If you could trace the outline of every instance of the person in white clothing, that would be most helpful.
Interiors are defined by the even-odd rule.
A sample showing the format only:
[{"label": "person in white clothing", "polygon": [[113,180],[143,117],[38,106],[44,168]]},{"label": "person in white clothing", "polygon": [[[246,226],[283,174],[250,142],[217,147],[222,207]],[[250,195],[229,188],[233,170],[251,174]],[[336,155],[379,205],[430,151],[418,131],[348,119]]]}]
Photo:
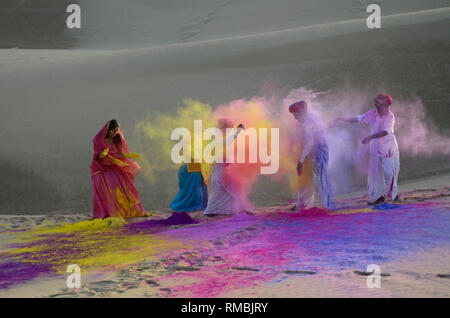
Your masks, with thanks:
[{"label": "person in white clothing", "polygon": [[[234,177],[229,175],[229,163],[225,161],[215,163],[212,169],[210,180],[210,188],[208,202],[204,214],[211,217],[218,215],[229,215],[241,212],[247,209],[244,198],[241,197],[241,195],[233,185],[230,179]],[[227,136],[226,131],[227,128],[232,128],[233,124],[231,120],[227,118],[220,118],[218,122],[218,127],[224,136],[225,144],[226,146],[230,146],[244,128],[244,124],[240,124],[233,133]],[[224,157],[226,157],[226,149],[224,152]]]},{"label": "person in white clothing", "polygon": [[381,203],[385,201],[385,196],[396,202],[400,201],[397,183],[400,167],[399,154],[399,150],[394,131],[395,117],[389,108],[392,103],[392,98],[388,95],[382,94],[378,94],[374,100],[375,109],[370,110],[364,114],[349,118],[339,118],[338,120],[354,123],[370,124],[371,134],[362,140],[363,144],[369,144],[369,153],[370,155],[368,177],[368,192],[370,201],[369,204],[373,205]]},{"label": "person in white clothing", "polygon": [[298,123],[297,127],[299,139],[302,148],[297,165],[297,173],[299,177],[299,190],[296,204],[293,210],[296,211],[312,208],[314,200],[314,189],[318,195],[321,205],[326,208],[331,209],[335,209],[332,186],[328,174],[328,159],[329,161],[328,146],[325,137],[325,130],[319,118],[308,111],[307,103],[302,100],[293,104],[289,107],[289,111],[293,114]]}]

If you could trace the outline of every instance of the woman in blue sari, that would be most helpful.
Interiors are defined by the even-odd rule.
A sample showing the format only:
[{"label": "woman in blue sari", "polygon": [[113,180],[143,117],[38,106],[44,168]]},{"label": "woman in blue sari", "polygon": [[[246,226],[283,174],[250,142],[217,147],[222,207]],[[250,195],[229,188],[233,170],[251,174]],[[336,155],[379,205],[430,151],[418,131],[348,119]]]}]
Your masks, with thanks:
[{"label": "woman in blue sari", "polygon": [[169,207],[175,212],[192,212],[205,209],[207,205],[208,197],[207,187],[204,181],[201,171],[201,164],[197,163],[185,163],[178,169],[178,175],[179,191]]}]

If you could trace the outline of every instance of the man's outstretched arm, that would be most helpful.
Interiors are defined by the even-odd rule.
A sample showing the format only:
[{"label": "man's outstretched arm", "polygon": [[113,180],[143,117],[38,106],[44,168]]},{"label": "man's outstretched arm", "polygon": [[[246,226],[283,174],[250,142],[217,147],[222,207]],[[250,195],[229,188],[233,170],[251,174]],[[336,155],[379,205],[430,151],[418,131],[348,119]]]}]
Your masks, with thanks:
[{"label": "man's outstretched arm", "polygon": [[353,123],[358,123],[359,121],[357,117],[353,117],[345,118],[341,117],[343,118],[337,118],[335,122],[342,122],[340,121],[344,122]]},{"label": "man's outstretched arm", "polygon": [[375,139],[383,137],[389,134],[388,133],[386,130],[383,130],[383,131],[373,134],[363,139],[362,143],[364,144],[368,143],[371,139]]}]

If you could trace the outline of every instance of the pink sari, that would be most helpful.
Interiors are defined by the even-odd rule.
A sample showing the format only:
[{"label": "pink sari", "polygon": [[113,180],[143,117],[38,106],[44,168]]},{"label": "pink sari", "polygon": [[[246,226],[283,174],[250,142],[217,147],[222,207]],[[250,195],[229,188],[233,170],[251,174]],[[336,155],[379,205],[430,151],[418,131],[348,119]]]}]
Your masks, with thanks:
[{"label": "pink sari", "polygon": [[[134,178],[140,170],[140,166],[135,162],[127,158],[120,156],[118,152],[129,153],[127,144],[120,130],[118,132],[122,142],[118,144],[114,143],[110,144],[106,143],[106,136],[109,120],[93,139],[94,154],[91,166],[91,176],[93,188],[93,218],[119,217],[126,218],[145,216],[145,211],[140,201],[138,192],[134,184]],[[102,159],[97,158],[105,148],[109,149],[108,155]]]}]

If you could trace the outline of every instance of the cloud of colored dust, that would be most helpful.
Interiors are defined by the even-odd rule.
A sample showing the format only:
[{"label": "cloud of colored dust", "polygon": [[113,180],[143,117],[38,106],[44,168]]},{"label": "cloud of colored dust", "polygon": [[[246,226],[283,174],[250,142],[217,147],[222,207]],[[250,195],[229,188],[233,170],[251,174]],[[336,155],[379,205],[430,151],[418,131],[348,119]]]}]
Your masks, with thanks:
[{"label": "cloud of colored dust", "polygon": [[[256,96],[249,99],[243,98],[212,107],[199,101],[189,99],[184,101],[184,107],[178,108],[175,114],[158,114],[138,122],[135,131],[140,143],[144,159],[142,163],[144,176],[151,182],[155,182],[155,171],[177,169],[178,166],[171,161],[170,153],[174,143],[170,138],[172,130],[178,127],[185,127],[192,130],[194,120],[202,120],[204,130],[210,127],[216,127],[218,119],[224,117],[229,118],[235,127],[241,123],[247,128],[267,128],[269,132],[268,143],[269,153],[279,149],[279,169],[277,173],[269,176],[273,181],[286,183],[290,185],[293,194],[298,187],[299,180],[295,169],[302,147],[301,140],[296,127],[297,123],[288,110],[289,105],[302,99],[307,102],[309,111],[317,115],[324,123],[330,156],[329,171],[332,182],[338,194],[347,192],[352,188],[356,177],[363,183],[368,167],[368,145],[361,145],[361,140],[369,134],[369,128],[364,125],[336,124],[335,119],[339,117],[352,117],[372,109],[375,93],[371,91],[355,90],[350,87],[319,92],[302,87],[290,90],[285,94],[280,93],[275,89],[269,90],[265,90],[270,92],[268,96]],[[402,158],[420,155],[446,154],[450,153],[450,138],[441,135],[432,122],[426,116],[425,107],[419,98],[410,99],[393,95],[394,102],[391,108],[396,117],[395,130]],[[257,181],[262,163],[258,155],[256,163],[249,163],[249,144],[250,136],[245,144],[234,143],[235,153],[245,150],[247,163],[236,163],[229,166],[228,182],[231,186],[235,186],[244,198],[249,193]],[[279,128],[279,138],[277,147],[271,146],[270,128]],[[208,178],[211,166],[203,163],[204,177]],[[209,141],[202,140],[202,150]]]},{"label": "cloud of colored dust", "polygon": [[[194,133],[194,120],[201,120],[203,133],[206,129],[218,127],[218,119],[227,118],[232,121],[234,127],[241,123],[245,125],[245,129],[233,144],[234,150],[233,163],[226,170],[225,179],[228,186],[233,187],[235,191],[244,201],[261,170],[261,166],[267,166],[268,162],[263,162],[259,153],[260,149],[251,149],[259,140],[260,128],[265,129],[267,134],[264,139],[267,144],[267,155],[271,155],[272,133],[271,128],[275,128],[274,122],[270,120],[271,113],[269,103],[263,98],[253,98],[247,101],[242,99],[218,106],[213,112],[209,105],[190,99],[184,101],[184,107],[178,108],[175,115],[157,114],[137,123],[135,131],[143,158],[141,162],[144,175],[151,183],[155,183],[155,172],[160,171],[178,169],[178,165],[173,163],[171,159],[171,151],[175,143],[170,137],[175,128],[187,128],[191,133],[191,157],[194,157],[194,144],[199,143],[202,147],[201,152],[204,156],[206,146],[212,141],[206,140]],[[210,174],[211,164],[205,163],[205,156],[202,165],[202,173],[207,181]],[[244,163],[238,162],[239,154],[245,154]],[[256,158],[251,159],[250,150],[255,150]],[[252,129],[257,133],[254,135],[247,134],[248,129]],[[226,156],[226,149],[222,151]],[[254,142],[250,142],[252,137]]]}]

